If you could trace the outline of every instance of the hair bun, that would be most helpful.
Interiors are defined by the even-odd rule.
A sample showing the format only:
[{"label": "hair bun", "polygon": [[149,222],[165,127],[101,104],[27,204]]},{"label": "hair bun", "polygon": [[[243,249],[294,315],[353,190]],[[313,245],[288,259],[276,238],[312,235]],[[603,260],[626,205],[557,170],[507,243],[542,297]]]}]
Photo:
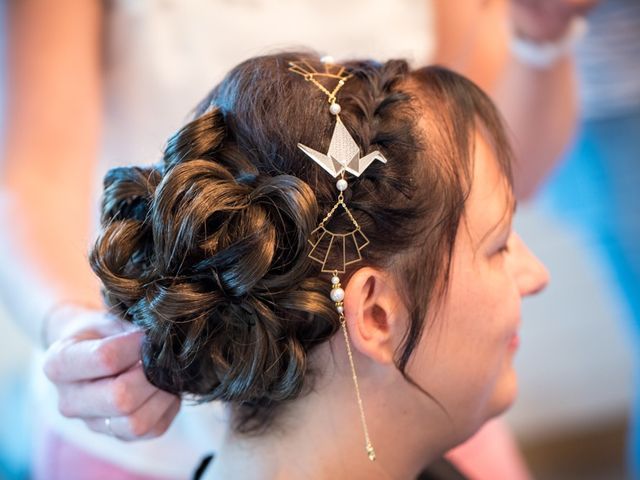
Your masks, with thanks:
[{"label": "hair bun", "polygon": [[308,307],[300,300],[320,297],[318,283],[307,279],[310,263],[306,256],[307,239],[317,219],[317,207],[313,193],[305,182],[290,175],[257,175],[249,184],[238,182],[231,173],[219,164],[206,160],[195,160],[178,164],[167,172],[158,187],[150,212],[156,256],[154,260],[156,280],[146,285],[144,295],[127,310],[133,322],[144,327],[148,337],[142,349],[146,374],[155,385],[170,392],[196,394],[202,399],[215,399],[252,404],[277,403],[298,393],[302,387],[306,362],[305,344],[298,338],[298,333],[317,330],[322,321],[311,327]]},{"label": "hair bun", "polygon": [[160,180],[160,172],[155,168],[127,167],[120,167],[109,170],[103,182],[104,190],[102,208],[102,223],[108,223],[109,221],[131,219],[143,222],[155,189]]},{"label": "hair bun", "polygon": [[[167,173],[158,187],[151,210],[156,266],[159,275],[174,276],[184,273],[202,279],[213,279],[224,294],[234,298],[249,294],[264,278],[267,288],[283,288],[300,269],[292,269],[306,248],[306,241],[317,217],[317,208],[314,195],[309,186],[298,178],[286,175],[256,177],[254,186],[237,182],[232,174],[221,165],[207,160],[195,160],[179,164]],[[278,282],[278,277],[285,273],[286,280]]]},{"label": "hair bun", "polygon": [[[217,112],[195,120],[170,140],[163,169],[120,168],[111,170],[106,176],[102,218],[103,230],[92,253],[92,266],[103,282],[107,303],[144,330],[143,361],[146,375],[153,384],[169,392],[194,394],[203,400],[220,399],[244,404],[269,405],[295,396],[302,388],[306,363],[306,351],[319,337],[319,333],[329,334],[336,326],[318,320],[330,317],[331,307],[319,281],[308,278],[311,265],[306,255],[308,238],[317,221],[318,209],[314,193],[304,181],[291,175],[269,175],[258,172],[231,142],[227,146],[221,139]],[[198,135],[210,135],[211,143],[204,142]]]}]

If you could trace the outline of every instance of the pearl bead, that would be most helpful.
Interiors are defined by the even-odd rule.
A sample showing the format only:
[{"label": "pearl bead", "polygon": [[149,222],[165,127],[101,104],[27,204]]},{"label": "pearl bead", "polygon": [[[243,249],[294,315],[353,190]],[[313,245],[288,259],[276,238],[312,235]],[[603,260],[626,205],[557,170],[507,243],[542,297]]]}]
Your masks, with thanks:
[{"label": "pearl bead", "polygon": [[340,314],[344,313],[344,307],[342,306],[338,306],[337,308],[337,312]]},{"label": "pearl bead", "polygon": [[328,55],[324,56],[319,60],[323,63],[328,64],[332,64],[334,63],[334,59],[332,56]]},{"label": "pearl bead", "polygon": [[371,445],[367,445],[366,449],[369,460],[374,461],[376,460],[376,455],[374,450],[372,446]]},{"label": "pearl bead", "polygon": [[333,276],[331,279],[331,283],[335,285],[341,282],[340,281],[340,280],[338,276]]},{"label": "pearl bead", "polygon": [[339,114],[341,110],[341,106],[337,103],[332,103],[330,106],[330,112],[334,115],[335,115]]},{"label": "pearl bead", "polygon": [[349,185],[345,179],[343,178],[342,178],[336,182],[336,187],[342,192],[344,192],[346,190]]},{"label": "pearl bead", "polygon": [[345,293],[343,289],[341,288],[336,288],[331,290],[330,297],[332,301],[337,302],[341,301],[344,299]]}]

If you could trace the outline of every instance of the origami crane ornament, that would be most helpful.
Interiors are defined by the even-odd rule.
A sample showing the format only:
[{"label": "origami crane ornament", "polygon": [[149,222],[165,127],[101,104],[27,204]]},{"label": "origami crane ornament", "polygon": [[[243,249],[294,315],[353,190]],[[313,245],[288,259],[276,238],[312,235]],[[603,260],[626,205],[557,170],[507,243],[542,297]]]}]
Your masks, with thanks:
[{"label": "origami crane ornament", "polygon": [[298,142],[298,147],[326,171],[335,178],[341,175],[346,171],[358,177],[376,160],[386,163],[387,159],[377,150],[360,158],[360,149],[345,127],[338,115],[336,115],[336,121],[328,152],[324,154]]}]

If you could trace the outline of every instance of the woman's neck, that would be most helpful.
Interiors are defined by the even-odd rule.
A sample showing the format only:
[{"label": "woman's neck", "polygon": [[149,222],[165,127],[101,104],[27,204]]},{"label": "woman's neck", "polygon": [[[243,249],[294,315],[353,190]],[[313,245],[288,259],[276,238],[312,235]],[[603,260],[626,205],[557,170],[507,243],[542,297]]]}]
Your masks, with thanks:
[{"label": "woman's neck", "polygon": [[[415,478],[424,467],[437,458],[448,448],[444,433],[450,427],[435,408],[432,412],[422,404],[416,407],[416,402],[425,402],[424,397],[400,376],[398,380],[361,362],[360,384],[372,442],[376,450],[377,459],[373,462],[368,459],[359,413],[350,373],[337,366],[345,363],[331,359],[322,365],[330,366],[316,381],[313,391],[288,405],[276,417],[276,425],[268,433],[253,437],[235,434],[230,426],[206,478],[241,478],[251,480],[275,479],[282,480],[302,478],[398,479]],[[425,413],[423,425],[415,425],[415,417],[404,412],[420,407]]]}]

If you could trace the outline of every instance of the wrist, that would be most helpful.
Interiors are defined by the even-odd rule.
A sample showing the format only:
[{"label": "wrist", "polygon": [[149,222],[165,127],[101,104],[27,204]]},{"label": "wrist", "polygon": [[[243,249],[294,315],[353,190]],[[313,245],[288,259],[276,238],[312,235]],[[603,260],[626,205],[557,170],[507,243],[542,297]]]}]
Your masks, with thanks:
[{"label": "wrist", "polygon": [[572,53],[576,44],[583,38],[589,28],[585,18],[578,16],[574,16],[565,24],[565,29],[559,36],[547,37],[539,35],[531,36],[521,31],[514,25],[510,42],[510,49],[515,58],[529,66],[539,69],[547,69],[553,66],[560,60]]}]

